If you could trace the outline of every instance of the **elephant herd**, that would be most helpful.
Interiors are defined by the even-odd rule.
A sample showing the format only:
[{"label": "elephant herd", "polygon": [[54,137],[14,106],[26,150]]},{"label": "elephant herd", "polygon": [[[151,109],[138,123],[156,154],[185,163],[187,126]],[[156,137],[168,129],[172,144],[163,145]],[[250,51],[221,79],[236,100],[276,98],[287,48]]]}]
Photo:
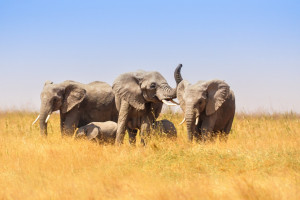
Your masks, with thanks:
[{"label": "elephant herd", "polygon": [[[151,129],[157,129],[165,133],[170,137],[176,137],[177,133],[174,124],[168,120],[164,120],[156,121],[162,109],[163,103],[170,105],[180,105],[185,117],[181,124],[186,121],[188,140],[204,141],[213,139],[218,134],[226,140],[231,128],[235,112],[235,97],[228,84],[220,80],[200,81],[195,84],[191,84],[187,81],[182,79],[181,72],[182,65],[180,63],[173,74],[176,82],[176,88],[170,87],[165,78],[158,72],[152,72],[140,71],[125,73],[118,76],[113,83],[112,88],[108,83],[97,81],[88,84],[84,84],[73,81],[65,81],[59,84],[55,84],[49,81],[45,83],[40,97],[41,101],[40,114],[33,123],[40,119],[40,131],[43,136],[47,136],[47,122],[52,112],[60,110],[60,118],[61,135],[73,135],[76,130],[76,136],[84,136],[91,140],[97,138],[99,141],[113,143],[119,145],[123,143],[125,132],[128,132],[130,144],[135,144],[138,130],[141,138],[141,143],[145,144],[150,135]],[[175,97],[179,100],[179,104],[174,101]]]}]

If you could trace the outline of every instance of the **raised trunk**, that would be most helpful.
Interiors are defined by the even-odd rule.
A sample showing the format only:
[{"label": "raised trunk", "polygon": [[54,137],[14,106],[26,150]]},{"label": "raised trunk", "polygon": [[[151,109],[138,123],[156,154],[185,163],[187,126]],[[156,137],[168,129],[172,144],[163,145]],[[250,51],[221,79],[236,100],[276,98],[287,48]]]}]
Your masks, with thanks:
[{"label": "raised trunk", "polygon": [[175,70],[174,75],[174,76],[177,86],[183,79],[181,75],[181,72],[182,64],[179,64]]}]

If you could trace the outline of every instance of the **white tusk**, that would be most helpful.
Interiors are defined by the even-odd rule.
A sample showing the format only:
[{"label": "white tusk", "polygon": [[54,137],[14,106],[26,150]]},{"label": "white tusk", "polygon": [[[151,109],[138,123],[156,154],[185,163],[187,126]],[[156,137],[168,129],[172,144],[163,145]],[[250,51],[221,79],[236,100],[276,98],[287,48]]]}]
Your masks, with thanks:
[{"label": "white tusk", "polygon": [[197,116],[196,120],[195,125],[197,125],[199,121],[199,118]]},{"label": "white tusk", "polygon": [[186,119],[185,117],[182,121],[182,122],[179,123],[179,125],[182,125],[186,120]]},{"label": "white tusk", "polygon": [[176,104],[169,102],[165,100],[162,100],[162,102],[169,106],[176,106]]},{"label": "white tusk", "polygon": [[38,116],[32,124],[33,125],[36,123],[40,116],[39,114]]},{"label": "white tusk", "polygon": [[50,115],[51,114],[49,114],[46,119],[45,122],[46,124],[48,120],[49,120],[50,116]]},{"label": "white tusk", "polygon": [[181,105],[180,104],[173,100],[170,100],[171,102],[177,105]]}]

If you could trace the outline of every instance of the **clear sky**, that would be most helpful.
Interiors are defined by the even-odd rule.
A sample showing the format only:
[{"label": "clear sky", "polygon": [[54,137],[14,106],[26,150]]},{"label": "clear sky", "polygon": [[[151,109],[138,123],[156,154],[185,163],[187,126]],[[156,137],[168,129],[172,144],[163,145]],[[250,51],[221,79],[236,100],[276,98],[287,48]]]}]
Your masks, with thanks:
[{"label": "clear sky", "polygon": [[58,83],[69,79],[85,83],[99,80],[112,84],[114,79],[121,73],[142,69],[148,71],[159,71],[167,80],[171,86],[176,87],[173,75],[174,69],[179,63],[183,64],[182,72],[183,78],[195,83],[199,80],[221,79],[226,81],[235,93],[238,111],[254,112],[258,111],[279,112],[292,111],[300,113],[300,1],[253,0],[245,1],[236,0],[184,1],[139,0],[135,1],[98,1],[30,0],[26,1],[0,0],[0,109],[23,108],[38,110],[40,102],[39,96],[45,81],[49,80]]}]

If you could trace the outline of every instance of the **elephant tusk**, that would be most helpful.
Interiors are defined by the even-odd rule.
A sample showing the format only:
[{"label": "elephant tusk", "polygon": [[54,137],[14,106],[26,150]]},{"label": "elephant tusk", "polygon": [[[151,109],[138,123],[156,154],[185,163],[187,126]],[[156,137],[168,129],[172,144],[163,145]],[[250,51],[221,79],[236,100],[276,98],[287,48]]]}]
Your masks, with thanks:
[{"label": "elephant tusk", "polygon": [[47,123],[50,117],[50,114],[49,114],[46,119],[45,122],[46,123]]},{"label": "elephant tusk", "polygon": [[162,100],[162,102],[169,106],[176,106],[176,104],[174,103],[168,102],[170,101]]},{"label": "elephant tusk", "polygon": [[199,121],[199,118],[197,116],[196,120],[195,125],[197,125]]},{"label": "elephant tusk", "polygon": [[38,116],[32,124],[33,125],[36,123],[40,116],[39,114]]},{"label": "elephant tusk", "polygon": [[170,100],[171,102],[177,105],[181,105],[180,104],[173,100]]},{"label": "elephant tusk", "polygon": [[182,125],[186,120],[186,119],[185,117],[182,121],[182,122],[179,123],[179,125]]}]

